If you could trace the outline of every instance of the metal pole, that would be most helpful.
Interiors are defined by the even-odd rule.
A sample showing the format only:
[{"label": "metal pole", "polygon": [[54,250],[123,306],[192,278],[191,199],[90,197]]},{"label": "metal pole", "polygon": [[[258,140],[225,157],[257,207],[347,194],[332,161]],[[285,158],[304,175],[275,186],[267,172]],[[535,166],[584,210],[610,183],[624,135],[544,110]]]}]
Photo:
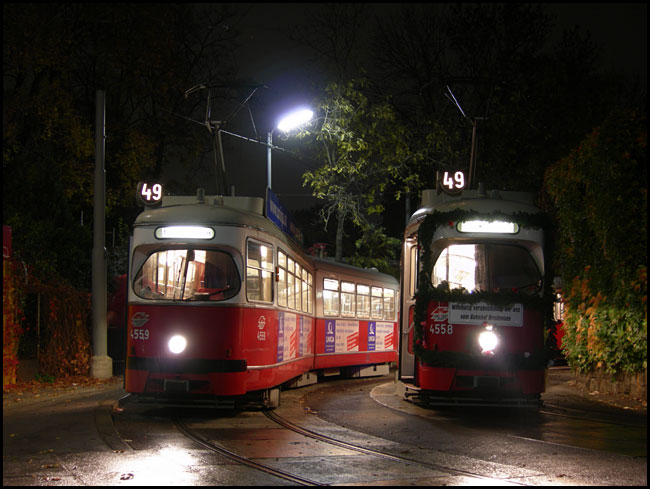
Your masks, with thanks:
[{"label": "metal pole", "polygon": [[221,130],[217,128],[214,134],[213,144],[214,150],[215,168],[217,191],[217,195],[227,195],[228,187],[226,175],[225,164],[222,141],[221,138]]},{"label": "metal pole", "polygon": [[37,365],[39,369],[39,373],[40,371],[40,302],[40,293],[38,293],[37,296]]},{"label": "metal pole", "polygon": [[271,157],[272,145],[272,132],[268,132],[267,137],[267,186],[269,189],[272,188],[272,165],[271,161],[272,155]]},{"label": "metal pole", "polygon": [[468,190],[471,189],[472,182],[474,169],[475,150],[475,146],[477,125],[477,120],[474,118],[472,122],[473,126],[472,137],[470,158],[469,167],[468,183],[467,188]]},{"label": "metal pole", "polygon": [[221,186],[220,184],[221,180],[220,175],[219,160],[218,151],[219,153],[217,135],[215,132],[213,142],[214,164],[215,168],[216,190],[216,195],[221,195]]},{"label": "metal pole", "polygon": [[221,164],[222,186],[222,190],[218,195],[227,195],[228,186],[224,155],[223,150],[223,146],[221,138],[221,130],[218,130],[216,135],[218,144],[219,155]]},{"label": "metal pole", "polygon": [[410,194],[407,193],[405,199],[405,226],[408,225],[411,215]]},{"label": "metal pole", "polygon": [[95,158],[93,218],[92,283],[92,327],[93,354],[90,367],[90,376],[96,378],[110,378],[112,374],[112,360],[107,354],[107,281],[105,239],[105,169],[104,165],[105,157],[105,91],[96,91],[96,119]]}]

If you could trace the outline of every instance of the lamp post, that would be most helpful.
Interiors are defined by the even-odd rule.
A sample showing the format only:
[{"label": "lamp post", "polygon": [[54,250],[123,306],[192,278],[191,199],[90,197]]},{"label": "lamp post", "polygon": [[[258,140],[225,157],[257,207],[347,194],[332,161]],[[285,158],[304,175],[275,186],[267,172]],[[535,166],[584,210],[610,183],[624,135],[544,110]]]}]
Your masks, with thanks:
[{"label": "lamp post", "polygon": [[312,110],[303,108],[292,112],[284,116],[273,130],[267,133],[267,186],[270,190],[272,186],[272,158],[271,154],[272,150],[272,142],[273,132],[278,129],[285,133],[297,128],[310,121],[314,115]]}]

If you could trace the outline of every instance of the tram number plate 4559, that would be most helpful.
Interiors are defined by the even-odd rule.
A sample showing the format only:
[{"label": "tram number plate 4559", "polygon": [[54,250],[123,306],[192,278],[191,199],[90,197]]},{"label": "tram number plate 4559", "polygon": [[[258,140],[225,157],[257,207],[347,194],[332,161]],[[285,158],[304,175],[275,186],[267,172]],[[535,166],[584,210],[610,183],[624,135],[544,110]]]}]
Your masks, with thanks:
[{"label": "tram number plate 4559", "polygon": [[133,328],[131,331],[130,335],[132,339],[137,340],[148,340],[149,338],[149,330],[147,329],[139,329]]},{"label": "tram number plate 4559", "polygon": [[438,334],[445,335],[452,335],[453,333],[453,325],[451,324],[432,324],[429,329],[430,333],[438,335]]}]

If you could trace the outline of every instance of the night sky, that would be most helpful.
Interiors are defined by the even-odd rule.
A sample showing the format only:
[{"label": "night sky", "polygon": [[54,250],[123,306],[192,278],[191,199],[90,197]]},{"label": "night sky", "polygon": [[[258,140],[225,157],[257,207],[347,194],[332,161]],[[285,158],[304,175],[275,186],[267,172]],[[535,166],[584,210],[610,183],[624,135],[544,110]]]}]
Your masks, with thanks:
[{"label": "night sky", "polygon": [[[306,82],[308,71],[314,67],[309,62],[309,53],[288,39],[293,26],[307,22],[311,14],[318,8],[318,4],[237,4],[245,9],[246,15],[242,27],[244,44],[236,54],[242,77],[262,83],[269,87],[262,96],[266,102],[265,109],[252,113],[259,137],[272,128],[281,114],[295,104],[309,102],[313,96]],[[554,41],[559,38],[562,29],[577,25],[589,31],[595,44],[599,47],[603,67],[629,74],[639,74],[643,82],[647,84],[647,7],[646,3],[628,4],[583,3],[567,4],[547,4],[548,11],[558,17]],[[228,136],[224,136],[225,154],[229,185],[234,185],[237,195],[263,196],[266,183],[266,147]],[[300,161],[278,151],[273,151],[273,188],[287,208],[298,208],[315,204],[315,199],[297,197],[309,193],[302,185],[301,176],[305,169],[316,166],[316,162]],[[254,138],[253,128],[248,110],[241,110],[227,130]],[[399,4],[369,4],[376,10],[394,6]],[[274,138],[274,143],[287,148],[286,143]],[[197,186],[206,180],[197,175]]]}]

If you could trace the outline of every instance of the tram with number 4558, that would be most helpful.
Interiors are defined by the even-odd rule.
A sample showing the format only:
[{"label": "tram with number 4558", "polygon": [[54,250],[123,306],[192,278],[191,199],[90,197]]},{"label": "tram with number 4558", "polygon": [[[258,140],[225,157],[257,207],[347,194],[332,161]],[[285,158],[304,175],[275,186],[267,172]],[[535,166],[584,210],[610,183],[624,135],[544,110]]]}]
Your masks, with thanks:
[{"label": "tram with number 4558", "polygon": [[[422,194],[421,206],[412,216],[405,230],[401,260],[402,282],[400,338],[399,385],[404,398],[434,405],[486,405],[539,406],[544,389],[547,362],[546,335],[552,321],[553,294],[547,278],[549,271],[547,216],[534,204],[533,194],[510,191],[485,191],[481,184],[478,190],[454,189],[452,176],[445,175],[437,190],[425,190]],[[463,182],[462,173],[457,180]]]},{"label": "tram with number 4558", "polygon": [[154,399],[158,402],[192,401],[197,404],[233,406],[239,402],[256,402],[272,408],[278,405],[280,388],[310,384],[323,375],[371,376],[388,374],[390,362],[397,362],[399,281],[389,275],[314,257],[303,252],[297,240],[297,230],[269,188],[266,198],[206,196],[200,188],[195,197],[164,196],[160,184],[139,184],[138,195],[146,208],[135,220],[131,244],[128,279],[128,311],[125,390],[141,399]]}]

